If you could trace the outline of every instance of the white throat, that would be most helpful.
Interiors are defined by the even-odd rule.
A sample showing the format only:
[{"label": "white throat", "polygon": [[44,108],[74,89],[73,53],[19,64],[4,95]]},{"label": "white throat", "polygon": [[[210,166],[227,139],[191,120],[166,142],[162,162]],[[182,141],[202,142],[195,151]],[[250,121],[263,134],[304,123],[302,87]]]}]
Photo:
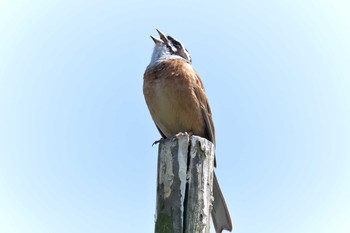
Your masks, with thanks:
[{"label": "white throat", "polygon": [[172,54],[170,52],[165,45],[159,46],[156,45],[154,48],[150,63],[148,66],[149,67],[158,64],[163,61],[171,59],[176,59],[185,60],[185,59],[178,55]]}]

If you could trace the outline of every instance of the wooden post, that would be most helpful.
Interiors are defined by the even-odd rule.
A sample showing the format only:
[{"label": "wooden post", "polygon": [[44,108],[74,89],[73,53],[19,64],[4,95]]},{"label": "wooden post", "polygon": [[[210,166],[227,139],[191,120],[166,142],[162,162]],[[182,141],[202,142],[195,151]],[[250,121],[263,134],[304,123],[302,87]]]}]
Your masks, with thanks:
[{"label": "wooden post", "polygon": [[214,147],[212,143],[205,139],[194,135],[190,138],[188,134],[184,133],[168,139],[162,140],[159,145],[158,164],[157,190],[156,213],[155,233],[210,233],[210,215],[212,207],[213,174],[214,154]]}]

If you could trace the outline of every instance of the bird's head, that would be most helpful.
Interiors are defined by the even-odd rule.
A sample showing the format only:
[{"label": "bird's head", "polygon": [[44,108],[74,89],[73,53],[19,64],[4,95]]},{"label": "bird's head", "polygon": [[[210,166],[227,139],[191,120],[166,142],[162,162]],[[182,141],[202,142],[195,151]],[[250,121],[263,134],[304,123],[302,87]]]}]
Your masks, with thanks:
[{"label": "bird's head", "polygon": [[181,42],[173,37],[168,35],[164,35],[162,32],[157,29],[156,29],[160,37],[160,39],[157,38],[152,36],[151,37],[155,43],[155,45],[154,50],[152,55],[151,64],[154,63],[164,60],[169,59],[182,59],[190,63],[192,62],[191,58],[187,50]]}]

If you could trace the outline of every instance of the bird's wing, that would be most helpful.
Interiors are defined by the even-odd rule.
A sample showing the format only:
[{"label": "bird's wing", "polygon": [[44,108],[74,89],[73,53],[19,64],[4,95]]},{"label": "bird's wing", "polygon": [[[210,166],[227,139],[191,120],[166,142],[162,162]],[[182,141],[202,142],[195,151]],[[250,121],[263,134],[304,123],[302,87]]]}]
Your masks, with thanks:
[{"label": "bird's wing", "polygon": [[195,73],[196,79],[196,84],[193,88],[196,96],[198,100],[202,111],[202,115],[205,122],[207,137],[207,139],[211,141],[214,145],[216,144],[215,135],[215,130],[212,115],[211,109],[207,98],[206,95],[203,83],[198,74],[199,73]]},{"label": "bird's wing", "polygon": [[[201,108],[202,116],[204,120],[206,129],[206,138],[214,144],[214,146],[216,145],[215,132],[211,109],[205,91],[204,85],[197,72],[195,72],[196,84],[193,88],[194,93],[198,100]],[[214,165],[216,168],[216,157],[214,160]]]}]

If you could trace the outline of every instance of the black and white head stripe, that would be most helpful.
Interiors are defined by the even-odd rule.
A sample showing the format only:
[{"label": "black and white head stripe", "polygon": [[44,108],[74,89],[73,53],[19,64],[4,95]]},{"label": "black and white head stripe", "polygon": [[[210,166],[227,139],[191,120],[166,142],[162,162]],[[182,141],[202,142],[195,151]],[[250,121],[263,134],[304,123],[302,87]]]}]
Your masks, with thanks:
[{"label": "black and white head stripe", "polygon": [[173,37],[171,36],[167,36],[168,41],[168,45],[171,51],[175,54],[180,56],[186,60],[190,62],[191,62],[191,58],[187,50],[182,43]]}]

